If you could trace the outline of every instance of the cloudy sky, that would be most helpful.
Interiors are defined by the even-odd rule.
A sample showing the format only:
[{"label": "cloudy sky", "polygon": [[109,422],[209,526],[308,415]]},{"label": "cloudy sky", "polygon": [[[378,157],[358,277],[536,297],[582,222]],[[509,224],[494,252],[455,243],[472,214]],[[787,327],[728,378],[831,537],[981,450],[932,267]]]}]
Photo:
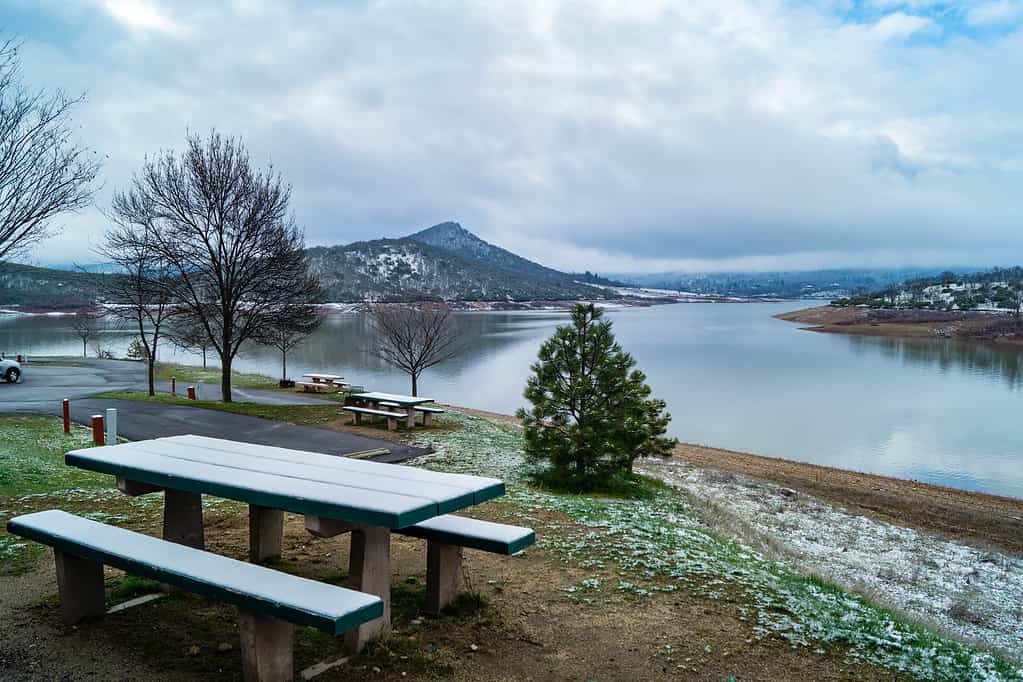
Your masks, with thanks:
[{"label": "cloudy sky", "polygon": [[[610,271],[785,269],[870,265],[1009,264],[1023,262],[1023,0],[819,0],[613,0],[296,2],[236,0],[222,4],[163,0],[0,0],[0,30],[22,37],[25,75],[36,86],[89,93],[78,114],[83,141],[107,157],[98,205],[106,205],[112,189],[124,186],[148,152],[181,147],[187,130],[217,129],[242,136],[260,165],[272,161],[294,187],[294,210],[312,245],[402,235],[450,218],[503,247],[559,268]],[[104,226],[99,208],[66,219],[64,233],[33,254],[37,264],[83,262]]]}]

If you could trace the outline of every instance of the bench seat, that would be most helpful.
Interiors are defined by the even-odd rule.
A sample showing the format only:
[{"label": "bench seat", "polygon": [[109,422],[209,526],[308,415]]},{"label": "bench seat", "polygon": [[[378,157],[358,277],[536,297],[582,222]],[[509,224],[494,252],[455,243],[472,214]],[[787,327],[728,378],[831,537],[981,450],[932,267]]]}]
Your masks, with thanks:
[{"label": "bench seat", "polygon": [[355,424],[361,424],[361,420],[362,416],[375,416],[382,417],[387,419],[388,430],[392,430],[396,429],[398,419],[407,417],[401,413],[371,408],[345,405],[342,410],[353,414],[355,419]]},{"label": "bench seat", "polygon": [[497,554],[512,555],[535,543],[535,533],[532,529],[484,521],[450,514],[447,513],[392,532],[400,534],[438,542],[449,545],[461,546]]},{"label": "bench seat", "polygon": [[301,387],[305,392],[326,393],[338,392],[342,388],[340,385],[323,383],[309,382],[302,382],[298,381],[294,383],[296,387]]},{"label": "bench seat", "polygon": [[441,414],[445,412],[445,410],[440,408],[431,407],[423,405],[420,405],[413,408],[417,411],[433,414]]},{"label": "bench seat", "polygon": [[438,614],[457,597],[461,590],[463,578],[462,567],[463,551],[465,547],[503,555],[513,555],[535,543],[535,533],[532,529],[484,521],[449,514],[438,516],[392,532],[427,540],[427,611]]},{"label": "bench seat", "polygon": [[64,621],[74,623],[86,618],[104,615],[103,565],[109,566],[238,607],[245,677],[251,680],[290,679],[293,674],[292,624],[312,627],[335,636],[384,615],[383,602],[379,597],[291,575],[98,522],[58,510],[50,510],[16,517],[7,522],[7,531],[54,548]]}]

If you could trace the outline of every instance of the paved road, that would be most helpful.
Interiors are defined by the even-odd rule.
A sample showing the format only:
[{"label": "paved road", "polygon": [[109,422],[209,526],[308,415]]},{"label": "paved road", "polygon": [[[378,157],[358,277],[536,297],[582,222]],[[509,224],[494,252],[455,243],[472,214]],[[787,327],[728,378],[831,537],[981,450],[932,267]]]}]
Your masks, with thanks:
[{"label": "paved road", "polygon": [[[70,398],[72,420],[88,425],[91,416],[111,407],[118,409],[119,433],[131,441],[173,435],[194,434],[334,454],[345,454],[381,448],[390,449],[390,454],[372,458],[377,461],[400,461],[424,454],[429,451],[386,441],[312,427],[287,424],[259,418],[185,406],[92,398],[100,393],[146,387],[144,366],[136,362],[91,359],[76,361],[80,366],[33,363],[25,366],[21,383],[12,385],[0,382],[0,413],[23,413],[60,415],[62,398]],[[235,400],[268,404],[323,404],[328,401],[303,395],[251,389],[235,389]],[[219,393],[219,386],[206,385],[201,388],[203,398],[214,399]],[[178,389],[184,392],[184,385],[179,382]],[[169,385],[157,387],[169,391]]]}]

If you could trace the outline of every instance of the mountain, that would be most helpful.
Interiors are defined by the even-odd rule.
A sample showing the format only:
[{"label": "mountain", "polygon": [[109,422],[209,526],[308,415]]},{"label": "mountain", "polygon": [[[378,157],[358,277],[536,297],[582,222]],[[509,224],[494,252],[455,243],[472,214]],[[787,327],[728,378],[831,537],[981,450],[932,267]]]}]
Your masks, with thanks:
[{"label": "mountain", "polygon": [[49,310],[70,310],[89,305],[94,299],[97,288],[95,275],[81,272],[37,267],[0,261],[0,307],[14,305],[41,308]]},{"label": "mountain", "polygon": [[811,271],[778,272],[667,273],[622,275],[618,277],[631,285],[706,294],[788,298],[818,298],[829,299],[858,292],[873,291],[902,283],[910,279],[937,275],[943,268],[849,268]]},{"label": "mountain", "polygon": [[505,301],[596,299],[611,296],[602,286],[614,284],[590,274],[573,275],[548,268],[486,242],[454,222],[445,222],[400,239],[381,239],[331,247],[316,247],[306,250],[311,265],[318,275],[330,301],[387,301],[432,300]]}]

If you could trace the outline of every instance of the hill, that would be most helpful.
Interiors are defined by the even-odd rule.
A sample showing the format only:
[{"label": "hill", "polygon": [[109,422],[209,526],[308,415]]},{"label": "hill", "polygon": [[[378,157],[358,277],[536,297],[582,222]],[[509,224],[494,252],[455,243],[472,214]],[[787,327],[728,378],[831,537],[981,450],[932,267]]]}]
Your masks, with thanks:
[{"label": "hill", "polygon": [[831,299],[856,293],[863,293],[901,284],[912,278],[937,275],[942,269],[900,268],[850,268],[809,271],[690,273],[682,272],[616,276],[632,285],[713,295],[789,298],[812,298]]},{"label": "hill", "polygon": [[933,276],[910,279],[900,286],[893,286],[871,292],[835,300],[833,304],[840,306],[861,306],[902,309],[924,309],[948,311],[960,311],[975,310],[995,312],[1011,311],[1018,316],[1023,308],[1023,266],[1010,268],[995,268],[989,271],[958,274],[948,271]]},{"label": "hill", "polygon": [[38,308],[49,310],[72,310],[91,305],[94,300],[97,289],[95,279],[96,275],[81,272],[37,267],[20,264],[1,262],[0,267],[0,306],[20,306],[27,309]]},{"label": "hill", "polygon": [[311,265],[320,277],[328,299],[332,301],[399,301],[422,300],[506,301],[594,299],[611,296],[600,286],[613,284],[591,274],[573,275],[548,268],[486,242],[454,222],[446,222],[400,239],[380,239],[330,247],[315,247],[307,250]]}]

